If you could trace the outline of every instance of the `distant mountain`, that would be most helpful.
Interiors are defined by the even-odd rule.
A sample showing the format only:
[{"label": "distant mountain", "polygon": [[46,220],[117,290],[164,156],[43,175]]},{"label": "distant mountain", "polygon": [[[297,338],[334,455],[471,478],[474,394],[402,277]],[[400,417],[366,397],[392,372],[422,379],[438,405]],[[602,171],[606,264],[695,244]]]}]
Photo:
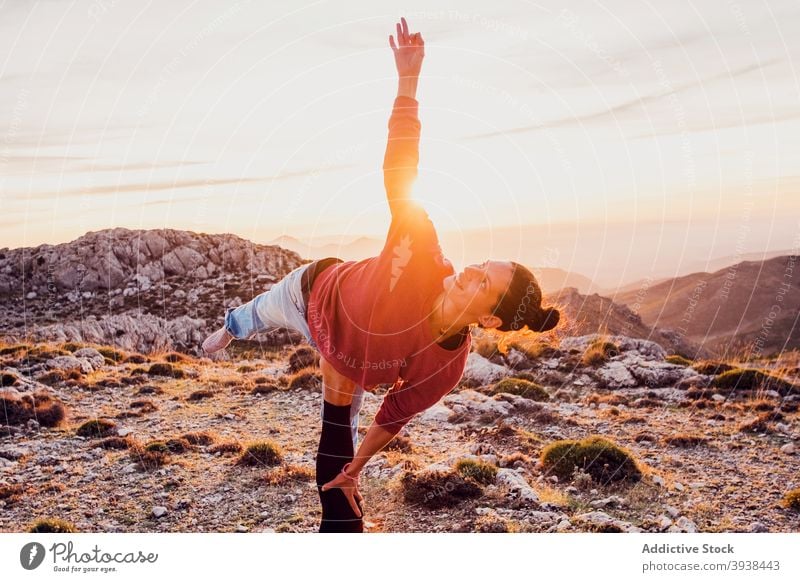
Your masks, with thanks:
[{"label": "distant mountain", "polygon": [[711,273],[696,273],[663,281],[644,290],[632,290],[615,296],[615,301],[626,304],[639,314],[644,322],[660,329],[669,329],[721,355],[734,355],[742,353],[767,354],[800,347],[800,256],[782,256],[763,261],[745,261]]},{"label": "distant mountain", "polygon": [[682,271],[687,274],[698,272],[714,272],[745,261],[752,261],[759,262],[782,256],[791,256],[792,250],[779,250],[777,251],[755,252],[746,253],[739,255],[730,255],[705,261],[696,260],[687,262]]},{"label": "distant mountain", "polygon": [[557,268],[543,268],[539,269],[533,268],[534,273],[537,277],[539,283],[543,293],[548,294],[567,287],[575,288],[580,293],[589,293],[594,291],[596,286],[589,278],[579,274],[570,272]]},{"label": "distant mountain", "polygon": [[562,320],[566,319],[566,324],[562,324],[562,335],[579,336],[597,333],[647,339],[656,342],[669,351],[692,357],[707,354],[692,342],[668,332],[648,326],[641,317],[623,304],[617,303],[596,293],[588,295],[582,294],[574,287],[569,287],[544,295],[543,306],[555,305],[562,313]]}]

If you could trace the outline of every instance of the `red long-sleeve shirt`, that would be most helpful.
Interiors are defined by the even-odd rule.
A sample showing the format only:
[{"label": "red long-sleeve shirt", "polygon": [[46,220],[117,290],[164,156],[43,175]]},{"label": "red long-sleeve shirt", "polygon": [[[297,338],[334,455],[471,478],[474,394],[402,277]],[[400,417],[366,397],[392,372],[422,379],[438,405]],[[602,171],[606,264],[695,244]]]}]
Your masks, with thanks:
[{"label": "red long-sleeve shirt", "polygon": [[374,421],[394,435],[415,415],[433,405],[453,389],[461,377],[471,345],[470,335],[465,327],[463,340],[457,348],[450,350],[436,343],[428,323],[436,297],[443,292],[443,279],[455,272],[451,263],[443,256],[435,229],[424,208],[409,200],[410,188],[417,174],[420,127],[417,100],[399,95],[395,101],[389,124],[389,137],[383,165],[386,190],[392,212],[392,220],[384,247],[379,256],[359,261],[349,261],[330,266],[316,277],[307,308],[307,319],[312,336],[322,355],[340,373],[364,388],[383,383],[394,384],[385,396]]}]

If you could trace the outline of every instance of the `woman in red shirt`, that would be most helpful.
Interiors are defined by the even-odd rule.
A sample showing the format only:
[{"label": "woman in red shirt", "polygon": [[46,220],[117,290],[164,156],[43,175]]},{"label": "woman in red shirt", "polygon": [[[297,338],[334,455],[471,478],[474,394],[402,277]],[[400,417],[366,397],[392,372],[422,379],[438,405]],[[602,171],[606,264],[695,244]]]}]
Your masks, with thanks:
[{"label": "woman in red shirt", "polygon": [[[511,261],[486,261],[457,274],[441,251],[435,229],[424,209],[410,199],[411,187],[417,175],[420,129],[416,91],[425,45],[420,33],[410,34],[404,17],[397,25],[397,42],[389,35],[399,78],[397,95],[389,122],[389,136],[383,165],[385,188],[393,220],[381,255],[356,262],[329,258],[299,267],[271,289],[245,305],[226,311],[226,326],[207,339],[203,347],[210,353],[225,346],[231,339],[247,337],[268,327],[292,327],[301,331],[319,352],[323,382],[322,431],[316,462],[316,478],[323,510],[320,531],[361,532],[364,524],[357,478],[366,461],[383,448],[413,416],[433,405],[453,389],[461,378],[471,344],[469,329],[473,325],[505,331],[552,329],[559,321],[559,311],[541,306],[542,294],[534,276],[526,267]],[[364,391],[386,383],[392,384],[360,446],[357,433],[358,417]]]}]

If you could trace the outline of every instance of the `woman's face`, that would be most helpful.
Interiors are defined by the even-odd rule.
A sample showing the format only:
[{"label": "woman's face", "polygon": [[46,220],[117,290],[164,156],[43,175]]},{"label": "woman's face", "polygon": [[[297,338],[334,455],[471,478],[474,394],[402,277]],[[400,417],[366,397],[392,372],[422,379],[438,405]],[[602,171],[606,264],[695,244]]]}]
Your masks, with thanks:
[{"label": "woman's face", "polygon": [[476,322],[479,317],[489,315],[496,305],[502,293],[508,288],[513,272],[513,264],[508,261],[496,261],[488,260],[481,264],[469,265],[461,272],[450,276],[444,279],[444,289],[446,293],[447,300],[457,307],[459,313],[465,313],[475,317]]}]

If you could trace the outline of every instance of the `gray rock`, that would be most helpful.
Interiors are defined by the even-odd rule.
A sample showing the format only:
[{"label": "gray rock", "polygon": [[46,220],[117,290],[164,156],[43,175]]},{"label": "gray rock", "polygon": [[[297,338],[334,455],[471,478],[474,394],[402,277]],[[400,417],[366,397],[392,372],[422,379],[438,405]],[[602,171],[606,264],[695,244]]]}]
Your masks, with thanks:
[{"label": "gray rock", "polygon": [[442,401],[444,405],[450,408],[455,412],[459,411],[458,406],[464,407],[467,414],[477,417],[486,413],[491,413],[501,416],[506,416],[513,410],[514,406],[509,402],[488,397],[484,394],[470,389],[465,389],[457,393],[447,395]]},{"label": "gray rock", "polygon": [[681,530],[687,533],[696,533],[697,529],[696,525],[691,520],[684,516],[682,516],[677,519],[676,524]]},{"label": "gray rock", "polygon": [[795,452],[796,448],[794,444],[792,443],[788,443],[780,447],[780,451],[786,454],[792,454]]},{"label": "gray rock", "polygon": [[599,380],[604,387],[613,389],[618,388],[631,387],[636,386],[638,382],[623,363],[618,361],[610,361],[599,368],[596,373]]},{"label": "gray rock", "polygon": [[152,509],[152,515],[157,518],[160,518],[167,514],[168,511],[166,507],[162,506],[154,506]]},{"label": "gray rock", "polygon": [[613,518],[606,513],[601,511],[595,511],[581,514],[575,517],[575,521],[601,530],[611,528],[627,533],[642,533],[642,529],[626,521]]},{"label": "gray rock", "polygon": [[75,351],[72,355],[78,358],[85,359],[89,361],[92,366],[96,369],[104,365],[105,359],[103,355],[97,350],[90,347],[86,347]]},{"label": "gray rock", "polygon": [[46,365],[48,368],[61,370],[80,369],[82,373],[90,373],[94,370],[92,364],[86,360],[77,358],[70,355],[59,355],[46,361]]},{"label": "gray rock", "polygon": [[536,493],[530,486],[523,476],[513,470],[505,468],[500,468],[497,473],[496,480],[497,484],[506,486],[514,496],[524,501],[539,505],[539,498]]},{"label": "gray rock", "polygon": [[491,362],[476,352],[471,352],[468,356],[463,375],[464,379],[473,381],[480,385],[485,385],[493,383],[508,375],[509,370],[503,366],[498,365]]},{"label": "gray rock", "polygon": [[420,413],[419,419],[425,421],[437,423],[446,422],[453,413],[453,410],[441,404],[437,404]]},{"label": "gray rock", "polygon": [[750,524],[749,531],[752,533],[764,533],[769,531],[768,527],[764,524],[760,522],[754,522]]},{"label": "gray rock", "polygon": [[627,503],[625,499],[615,495],[610,496],[602,499],[592,501],[588,504],[592,507],[597,508],[613,507],[612,508],[625,506]]}]

